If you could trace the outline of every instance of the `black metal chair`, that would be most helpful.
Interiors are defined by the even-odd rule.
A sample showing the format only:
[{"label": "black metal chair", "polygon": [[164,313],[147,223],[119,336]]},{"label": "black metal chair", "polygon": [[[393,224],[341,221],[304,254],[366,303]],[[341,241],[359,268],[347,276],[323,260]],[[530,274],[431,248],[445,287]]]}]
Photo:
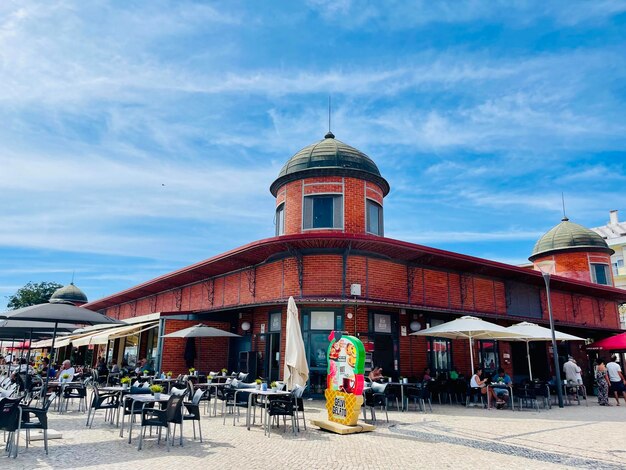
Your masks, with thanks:
[{"label": "black metal chair", "polygon": [[427,400],[428,402],[431,413],[432,411],[432,407],[431,394],[426,384],[422,384],[414,387],[412,386],[407,387],[406,393],[409,403],[412,399],[416,407],[416,411],[418,406],[419,406],[420,411],[426,411],[425,406]]},{"label": "black metal chair", "polygon": [[162,429],[166,428],[167,451],[169,452],[174,439],[174,435],[170,438],[170,424],[180,424],[181,428],[181,446],[182,444],[182,414],[181,410],[183,402],[183,396],[171,395],[168,401],[165,409],[161,410],[152,408],[150,409],[143,409],[141,415],[141,422],[140,437],[138,446],[138,450],[141,450],[146,430],[146,428],[155,426],[159,428],[157,443],[160,443]]},{"label": "black metal chair", "polygon": [[385,394],[387,397],[387,406],[390,400],[394,400],[396,405],[397,411],[401,411],[401,406],[400,402],[402,397],[401,385],[392,384],[388,384],[385,389]]},{"label": "black metal chair", "polygon": [[270,438],[272,423],[275,417],[277,421],[277,426],[279,426],[280,420],[280,416],[283,416],[284,423],[286,423],[286,417],[291,416],[292,432],[296,432],[295,416],[296,412],[295,404],[292,396],[283,395],[273,396],[268,395],[266,427],[266,435]]},{"label": "black metal chair", "polygon": [[370,408],[371,417],[373,422],[377,422],[375,408],[380,406],[385,411],[386,417],[386,421],[389,423],[387,406],[388,402],[387,396],[385,393],[385,389],[388,384],[383,384],[381,388],[377,390],[375,387],[365,389],[363,393],[364,400],[363,409],[364,420],[367,420],[366,412],[366,408]]},{"label": "black metal chair", "polygon": [[[241,408],[247,409],[250,392],[228,387],[222,387],[222,392],[224,397],[223,406],[223,424],[225,424],[226,416],[228,412],[229,408],[233,415],[233,427],[236,423],[236,419],[239,417]],[[224,414],[224,406],[226,411]]]},{"label": "black metal chair", "polygon": [[[68,410],[70,400],[78,399],[79,401],[78,412],[87,410],[87,389],[86,384],[78,384],[76,385],[68,385],[63,387],[62,400],[60,410],[62,412],[64,408],[66,413]],[[98,383],[95,380],[94,383]],[[84,410],[82,408],[84,404]]]},{"label": "black metal chair", "polygon": [[304,409],[304,405],[303,394],[307,386],[301,386],[295,385],[291,391],[295,409],[295,416],[297,429],[299,430],[300,412],[304,426],[305,431],[306,429],[306,419]]},{"label": "black metal chair", "polygon": [[526,386],[518,386],[513,388],[514,398],[518,400],[518,402],[521,412],[523,405],[524,405],[536,408],[537,411],[539,411],[539,406],[537,398],[537,392],[534,387]]},{"label": "black metal chair", "polygon": [[19,441],[22,419],[22,409],[20,405],[21,398],[4,398],[0,400],[0,430],[10,433],[6,442],[5,450],[10,458],[13,453],[13,457],[16,458],[18,454]]},{"label": "black metal chair", "polygon": [[466,392],[466,399],[465,406],[469,408],[470,402],[474,405],[477,405],[476,397],[480,398],[481,406],[485,406],[484,396],[482,392],[482,387],[469,387],[468,385]]},{"label": "black metal chair", "polygon": [[107,418],[107,414],[110,413],[111,420],[113,418],[113,414],[119,409],[119,395],[115,392],[110,392],[104,393],[100,392],[98,385],[94,382],[91,407],[89,408],[87,417],[86,426],[92,427],[95,416],[97,410],[105,410],[105,421]]},{"label": "black metal chair", "polygon": [[[48,455],[48,436],[47,432],[48,428],[48,415],[47,417],[48,410],[51,404],[56,398],[56,394],[52,393],[49,397],[46,398],[42,407],[41,408],[26,406],[21,406],[22,415],[21,429],[26,430],[26,447],[27,449],[31,440],[30,431],[33,430],[42,430],[44,439],[44,447],[46,455]],[[37,421],[31,421],[31,416],[37,419]]]},{"label": "black metal chair", "polygon": [[198,423],[200,442],[202,442],[202,434],[200,420],[200,402],[205,392],[198,388],[192,398],[191,402],[183,402],[186,412],[182,416],[183,421],[191,421],[193,430],[194,440],[196,439],[195,422],[197,421]]}]

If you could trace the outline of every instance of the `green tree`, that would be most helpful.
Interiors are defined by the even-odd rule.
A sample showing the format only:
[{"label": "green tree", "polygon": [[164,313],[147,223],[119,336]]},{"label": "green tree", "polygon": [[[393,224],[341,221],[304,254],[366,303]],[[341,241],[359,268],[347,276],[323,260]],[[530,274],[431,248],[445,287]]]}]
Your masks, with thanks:
[{"label": "green tree", "polygon": [[60,284],[53,282],[44,282],[46,281],[38,283],[28,282],[26,285],[19,289],[17,291],[14,295],[8,296],[9,301],[7,305],[7,309],[16,309],[47,302],[55,291],[63,286]]}]

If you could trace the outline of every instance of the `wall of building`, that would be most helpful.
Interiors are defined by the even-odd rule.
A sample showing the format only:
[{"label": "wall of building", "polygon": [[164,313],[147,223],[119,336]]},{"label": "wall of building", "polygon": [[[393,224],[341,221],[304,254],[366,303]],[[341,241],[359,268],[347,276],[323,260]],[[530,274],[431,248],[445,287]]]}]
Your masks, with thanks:
[{"label": "wall of building", "polygon": [[[608,254],[599,252],[561,252],[539,257],[533,260],[534,267],[538,271],[540,266],[553,266],[550,273],[586,282],[592,282],[590,270],[590,263],[606,264],[611,272],[611,285],[613,285],[612,271],[610,257]],[[542,267],[545,271],[547,269]]]},{"label": "wall of building", "polygon": [[285,235],[303,233],[303,197],[309,195],[330,193],[343,195],[344,203],[344,229],[309,229],[304,231],[309,232],[321,230],[325,232],[338,232],[358,234],[366,233],[366,197],[383,206],[383,191],[378,185],[360,179],[345,177],[316,177],[291,182],[281,187],[277,193],[276,207],[285,202]]}]

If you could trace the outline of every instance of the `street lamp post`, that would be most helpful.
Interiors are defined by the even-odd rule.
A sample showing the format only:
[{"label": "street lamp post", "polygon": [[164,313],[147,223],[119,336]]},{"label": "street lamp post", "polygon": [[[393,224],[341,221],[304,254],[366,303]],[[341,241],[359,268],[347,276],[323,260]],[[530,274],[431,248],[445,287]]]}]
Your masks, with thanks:
[{"label": "street lamp post", "polygon": [[556,389],[557,389],[558,404],[560,408],[564,408],[563,393],[563,389],[561,379],[558,357],[558,352],[555,334],[550,292],[550,273],[541,271],[546,287],[546,294],[549,318],[552,341],[553,355],[555,374]]}]

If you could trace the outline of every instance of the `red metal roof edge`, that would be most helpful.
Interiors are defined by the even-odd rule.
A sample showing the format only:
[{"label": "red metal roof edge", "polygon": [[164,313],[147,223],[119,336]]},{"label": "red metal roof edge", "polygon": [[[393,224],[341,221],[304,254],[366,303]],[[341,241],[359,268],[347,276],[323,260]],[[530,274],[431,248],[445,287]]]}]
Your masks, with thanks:
[{"label": "red metal roof edge", "polygon": [[[218,261],[233,257],[265,246],[280,245],[292,242],[318,239],[323,240],[336,240],[362,242],[373,242],[419,252],[479,266],[487,266],[504,272],[514,273],[543,281],[541,273],[528,268],[516,266],[463,254],[389,238],[372,235],[349,234],[334,232],[330,233],[316,232],[300,234],[286,235],[258,240],[225,252],[169,273],[162,275],[130,288],[83,305],[84,307],[97,310],[116,304],[128,302],[147,296],[143,294],[133,297],[132,294],[158,283],[212,264]],[[552,280],[560,284],[582,287],[615,297],[621,297],[626,303],[626,291],[622,289],[579,281],[561,276],[553,275]],[[129,295],[131,299],[122,299]]]}]

